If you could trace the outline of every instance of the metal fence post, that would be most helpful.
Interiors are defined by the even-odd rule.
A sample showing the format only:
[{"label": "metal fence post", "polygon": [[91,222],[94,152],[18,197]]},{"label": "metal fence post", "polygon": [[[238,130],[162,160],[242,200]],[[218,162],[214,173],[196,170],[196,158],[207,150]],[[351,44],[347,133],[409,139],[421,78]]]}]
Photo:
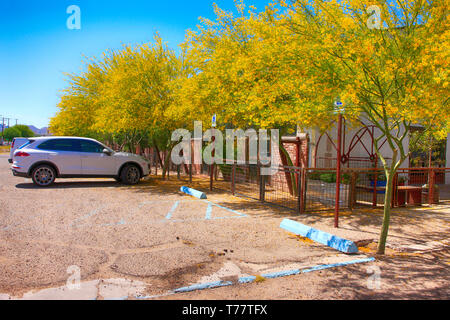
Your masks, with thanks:
[{"label": "metal fence post", "polygon": [[236,163],[233,163],[231,173],[231,191],[234,196],[235,194],[235,185],[236,169]]},{"label": "metal fence post", "polygon": [[306,188],[307,172],[305,168],[302,168],[301,171],[299,182],[299,186],[298,190],[299,196],[298,194],[299,200],[299,212],[300,214],[304,214],[306,210],[306,203],[305,199],[306,195]]},{"label": "metal fence post", "polygon": [[261,168],[259,165],[259,169],[260,185],[260,200],[261,202],[265,202],[265,176],[261,174]]},{"label": "metal fence post", "polygon": [[301,198],[302,190],[301,186],[302,182],[302,177],[303,169],[301,169],[299,176],[298,174],[297,185],[297,210],[300,215],[302,207],[301,201],[302,203]]},{"label": "metal fence post", "polygon": [[298,175],[297,195],[298,205],[298,212],[299,214],[303,214],[305,210],[304,209],[304,187],[305,173],[305,169],[301,167],[300,172]]}]

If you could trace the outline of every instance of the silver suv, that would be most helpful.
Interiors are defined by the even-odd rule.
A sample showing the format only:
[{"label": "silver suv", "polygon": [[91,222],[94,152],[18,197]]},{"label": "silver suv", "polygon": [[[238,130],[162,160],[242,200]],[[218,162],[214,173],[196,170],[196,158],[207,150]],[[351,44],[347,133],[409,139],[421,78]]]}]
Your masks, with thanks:
[{"label": "silver suv", "polygon": [[14,152],[13,157],[12,171],[15,176],[31,178],[36,185],[43,187],[49,186],[54,183],[56,178],[82,178],[86,177],[99,178],[113,178],[125,184],[132,185],[139,183],[141,178],[149,175],[150,164],[147,160],[140,156],[128,153],[115,152],[101,143],[93,139],[74,137],[41,137],[37,138],[29,138],[27,142]]}]

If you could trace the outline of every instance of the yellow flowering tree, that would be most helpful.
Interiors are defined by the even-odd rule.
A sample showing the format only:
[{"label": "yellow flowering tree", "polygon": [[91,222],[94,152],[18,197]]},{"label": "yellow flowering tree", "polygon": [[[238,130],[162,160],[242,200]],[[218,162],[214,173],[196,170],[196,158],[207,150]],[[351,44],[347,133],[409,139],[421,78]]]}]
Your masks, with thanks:
[{"label": "yellow flowering tree", "polygon": [[77,136],[98,137],[98,132],[95,132],[92,127],[95,122],[96,100],[100,89],[105,79],[105,74],[104,70],[100,64],[96,63],[92,60],[86,61],[86,70],[78,74],[66,74],[67,80],[69,84],[68,87],[62,90],[61,99],[57,107],[59,109],[55,116],[50,121],[49,131],[55,135],[70,136]]},{"label": "yellow flowering tree", "polygon": [[[424,133],[431,131],[434,135],[443,136],[449,132],[450,115],[448,82],[449,78],[449,22],[448,1],[403,0],[375,1],[369,2],[358,0],[339,1],[335,0],[298,0],[289,5],[282,3],[287,9],[286,13],[277,17],[279,23],[292,33],[293,52],[300,59],[291,65],[302,68],[306,74],[305,80],[308,85],[303,92],[309,102],[321,110],[321,122],[334,116],[332,110],[333,101],[339,98],[344,102],[346,118],[356,120],[364,117],[380,130],[381,134],[375,141],[376,151],[383,164],[387,180],[384,208],[384,219],[377,253],[384,254],[389,227],[394,174],[410,153],[404,147],[404,141],[408,138],[411,125],[421,125],[425,128]],[[385,139],[392,152],[392,161],[387,161],[379,151],[378,142]],[[421,139],[420,134],[414,138]]]},{"label": "yellow flowering tree", "polygon": [[[154,46],[126,47],[120,51],[107,53],[101,61],[90,61],[86,73],[70,76],[70,87],[64,91],[57,116],[52,120],[51,127],[54,133],[118,135],[133,143],[147,139],[156,146],[171,151],[170,131],[176,128],[192,129],[194,120],[209,122],[213,113],[219,116],[219,127],[262,128],[281,128],[286,131],[297,126],[326,128],[335,116],[334,103],[338,98],[344,103],[346,119],[355,123],[364,117],[382,132],[375,142],[376,151],[384,166],[387,182],[384,216],[378,251],[384,253],[389,226],[394,174],[410,153],[403,147],[412,125],[424,126],[423,135],[429,132],[438,138],[446,135],[450,129],[448,92],[449,32],[448,2],[431,0],[374,0],[370,2],[359,0],[295,0],[288,4],[282,0],[275,0],[261,12],[252,7],[246,8],[242,1],[236,3],[237,15],[222,10],[215,5],[216,20],[204,19],[196,31],[188,31],[186,41],[182,45],[182,54],[179,58],[157,37]],[[378,142],[385,139],[392,152],[392,161],[387,161],[379,151]],[[412,138],[412,146],[422,136],[418,135]]]},{"label": "yellow flowering tree", "polygon": [[[283,1],[277,1],[267,6],[264,12],[258,13],[252,8],[244,14],[245,7],[242,2],[237,4],[238,16],[215,7],[217,17],[215,21],[205,20],[197,31],[188,33],[188,41],[184,44],[192,75],[182,80],[180,87],[182,109],[195,110],[194,120],[207,120],[216,112],[221,118],[222,125],[264,127],[299,126],[326,129],[331,120],[335,119],[334,103],[338,98],[344,103],[346,120],[356,123],[363,117],[376,126],[382,133],[375,142],[377,152],[384,166],[387,182],[384,216],[378,252],[384,253],[389,226],[394,174],[410,153],[404,147],[404,141],[408,138],[411,125],[421,125],[434,135],[443,136],[449,131],[448,74],[448,6],[447,2],[418,0],[414,1],[397,0],[368,2],[355,0],[298,0],[288,4]],[[379,151],[378,142],[385,139],[392,152],[392,160],[388,162]],[[412,137],[411,145],[418,141],[419,137]]]},{"label": "yellow flowering tree", "polygon": [[[171,139],[171,132],[183,124],[183,117],[174,118],[170,114],[169,108],[173,103],[178,79],[183,75],[183,67],[182,58],[177,56],[156,34],[154,44],[146,44],[134,46],[125,46],[119,50],[106,52],[100,60],[91,59],[87,61],[86,71],[79,74],[68,75],[70,86],[63,91],[57,115],[51,120],[50,126],[52,133],[60,135],[75,135],[95,137],[104,140],[112,141],[126,147],[132,152],[138,144],[144,147],[152,146],[160,150],[170,152],[174,145]],[[165,174],[169,164],[167,156],[165,163],[159,158]]]}]

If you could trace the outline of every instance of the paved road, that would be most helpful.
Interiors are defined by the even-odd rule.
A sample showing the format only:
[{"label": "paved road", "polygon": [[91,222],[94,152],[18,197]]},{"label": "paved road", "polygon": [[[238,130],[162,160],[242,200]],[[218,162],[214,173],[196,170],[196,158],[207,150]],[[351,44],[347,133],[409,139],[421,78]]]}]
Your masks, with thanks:
[{"label": "paved road", "polygon": [[[178,193],[176,188],[160,188],[150,181],[135,187],[126,187],[106,179],[81,179],[59,180],[50,188],[37,188],[28,179],[13,177],[9,169],[6,155],[0,155],[0,293],[18,296],[32,289],[40,289],[64,286],[68,278],[79,268],[82,281],[98,288],[98,279],[116,279],[129,290],[130,280],[140,284],[142,294],[151,295],[164,294],[168,290],[201,282],[229,279],[292,267],[304,267],[322,263],[331,263],[353,259],[327,248],[299,241],[279,228],[283,216],[274,213],[271,209],[256,207],[235,198],[221,195],[212,195],[207,201],[197,200]],[[94,290],[87,288],[81,297],[87,298]],[[101,298],[101,294],[97,291],[96,296]]]}]

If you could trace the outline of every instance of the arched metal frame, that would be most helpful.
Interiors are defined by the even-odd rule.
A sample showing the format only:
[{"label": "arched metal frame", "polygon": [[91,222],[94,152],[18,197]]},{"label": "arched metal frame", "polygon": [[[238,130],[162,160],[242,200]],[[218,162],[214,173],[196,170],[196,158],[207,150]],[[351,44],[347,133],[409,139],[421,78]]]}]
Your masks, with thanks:
[{"label": "arched metal frame", "polygon": [[[375,130],[378,128],[374,125],[368,125],[364,124],[361,120],[359,121],[363,126],[354,134],[348,147],[345,146],[346,141],[345,137],[346,131],[346,124],[344,118],[344,126],[342,143],[341,150],[343,150],[341,157],[341,163],[350,167],[350,160],[364,161],[368,161],[377,164],[378,160],[378,157],[375,151],[374,140],[375,142]],[[326,130],[325,132],[320,135],[320,136],[315,147],[314,155],[314,167],[317,167],[318,152],[320,144],[323,138],[326,137],[331,144],[335,151],[337,152],[337,147],[335,143]],[[368,157],[352,157],[352,153],[358,145],[361,145],[366,152]],[[368,134],[371,142],[371,146],[367,146],[362,143],[362,138]],[[384,139],[384,140],[379,146],[380,150],[384,146],[388,139]],[[330,127],[337,122],[335,121],[331,121],[328,127]],[[332,160],[337,160],[337,158],[333,157]]]}]

